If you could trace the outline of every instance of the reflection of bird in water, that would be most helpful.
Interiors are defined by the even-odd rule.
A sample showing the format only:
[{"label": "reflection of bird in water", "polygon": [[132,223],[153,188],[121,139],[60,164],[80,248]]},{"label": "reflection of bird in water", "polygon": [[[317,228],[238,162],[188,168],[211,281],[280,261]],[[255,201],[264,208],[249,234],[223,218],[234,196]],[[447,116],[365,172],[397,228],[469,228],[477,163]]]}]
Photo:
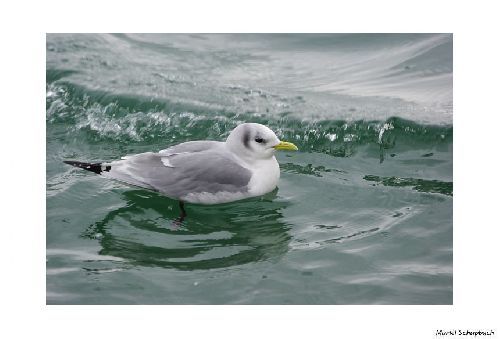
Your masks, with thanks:
[{"label": "reflection of bird in water", "polygon": [[[165,205],[172,205],[173,201],[152,192],[136,190],[130,190],[123,193],[126,205],[110,212],[101,220],[88,227],[83,236],[90,238],[98,239],[102,247],[100,255],[109,255],[126,259],[137,265],[154,266],[184,270],[206,269],[228,267],[277,258],[288,251],[291,238],[288,232],[289,226],[282,222],[282,209],[287,208],[288,202],[272,201],[278,190],[262,197],[210,208],[201,206],[192,212],[181,228],[174,230],[164,227],[164,220],[176,217]],[[144,220],[145,214],[151,217]]]},{"label": "reflection of bird in water", "polygon": [[148,152],[124,157],[120,160],[104,163],[88,163],[72,161],[65,161],[65,163],[132,185],[159,192],[171,198],[179,200],[181,214],[179,218],[181,222],[186,215],[183,202],[203,204],[220,204],[263,195],[275,189],[280,175],[278,162],[274,156],[275,150],[298,150],[293,143],[280,141],[272,130],[262,124],[246,123],[238,126],[232,131],[225,142],[211,141],[192,141],[179,144],[156,153]]}]

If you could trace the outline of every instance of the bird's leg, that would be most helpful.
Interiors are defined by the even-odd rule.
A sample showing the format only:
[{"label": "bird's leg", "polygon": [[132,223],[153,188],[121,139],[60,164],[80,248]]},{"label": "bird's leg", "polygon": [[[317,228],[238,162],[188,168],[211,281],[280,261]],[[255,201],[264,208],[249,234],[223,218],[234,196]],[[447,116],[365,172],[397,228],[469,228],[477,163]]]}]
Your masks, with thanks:
[{"label": "bird's leg", "polygon": [[180,222],[182,222],[187,215],[187,214],[184,208],[184,203],[183,201],[179,201],[179,205],[181,213],[178,219],[176,219]]},{"label": "bird's leg", "polygon": [[182,224],[182,223],[187,215],[187,214],[184,208],[184,203],[183,201],[179,201],[180,213],[179,217],[175,219],[172,223],[172,226],[174,230],[178,229]]}]

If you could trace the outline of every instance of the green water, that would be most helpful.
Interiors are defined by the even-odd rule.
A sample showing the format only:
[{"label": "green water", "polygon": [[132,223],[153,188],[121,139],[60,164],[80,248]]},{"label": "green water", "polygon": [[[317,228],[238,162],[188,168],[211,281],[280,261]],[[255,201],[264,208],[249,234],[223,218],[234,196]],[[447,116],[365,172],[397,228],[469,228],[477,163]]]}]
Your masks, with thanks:
[{"label": "green water", "polygon": [[[452,304],[452,274],[453,139],[451,91],[451,36],[443,35],[47,35],[46,127],[47,135],[47,304]],[[295,143],[300,151],[278,153],[282,176],[277,190],[266,196],[217,206],[186,205],[188,216],[181,226],[173,222],[179,215],[178,202],[150,191],[129,187],[63,164],[62,160],[107,161],[128,154],[160,150],[180,142],[199,139],[222,140],[240,122],[257,122],[268,125],[282,139]]]}]

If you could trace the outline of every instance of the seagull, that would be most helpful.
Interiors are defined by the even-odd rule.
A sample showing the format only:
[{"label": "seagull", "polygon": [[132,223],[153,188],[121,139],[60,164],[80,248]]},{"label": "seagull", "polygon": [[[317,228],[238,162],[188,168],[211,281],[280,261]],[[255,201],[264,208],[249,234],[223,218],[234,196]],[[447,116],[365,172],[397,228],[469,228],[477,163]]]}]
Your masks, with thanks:
[{"label": "seagull", "polygon": [[126,184],[158,192],[170,198],[178,200],[181,213],[178,221],[182,222],[187,215],[183,202],[208,205],[226,203],[267,194],[276,188],[280,175],[279,165],[274,155],[276,150],[299,150],[292,142],[280,141],[274,132],[266,126],[255,123],[243,123],[234,128],[225,141],[190,141],[178,144],[157,152],[148,152],[125,156],[115,161],[94,163],[74,161],[64,161],[64,163],[96,173],[104,177],[113,179]]}]

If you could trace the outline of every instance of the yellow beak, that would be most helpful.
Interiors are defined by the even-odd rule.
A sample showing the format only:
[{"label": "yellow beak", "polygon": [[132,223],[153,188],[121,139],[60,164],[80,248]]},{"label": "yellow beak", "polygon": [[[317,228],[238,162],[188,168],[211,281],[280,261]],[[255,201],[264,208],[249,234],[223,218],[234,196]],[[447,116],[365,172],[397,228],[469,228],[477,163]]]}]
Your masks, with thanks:
[{"label": "yellow beak", "polygon": [[276,149],[277,150],[291,150],[295,151],[298,150],[297,146],[292,143],[283,141],[281,141],[276,145],[272,147]]}]

